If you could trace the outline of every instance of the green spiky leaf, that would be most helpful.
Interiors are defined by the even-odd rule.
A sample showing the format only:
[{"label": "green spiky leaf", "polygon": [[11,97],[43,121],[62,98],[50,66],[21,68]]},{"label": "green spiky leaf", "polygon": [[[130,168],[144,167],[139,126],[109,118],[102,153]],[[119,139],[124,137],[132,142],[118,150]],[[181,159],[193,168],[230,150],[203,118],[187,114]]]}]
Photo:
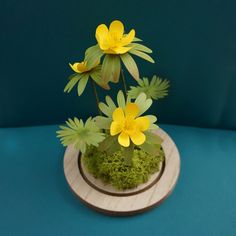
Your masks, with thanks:
[{"label": "green spiky leaf", "polygon": [[132,98],[134,99],[138,97],[139,94],[143,92],[144,93],[146,94],[148,98],[151,98],[157,100],[163,98],[168,95],[168,89],[170,85],[168,80],[164,79],[164,80],[154,75],[149,83],[148,78],[139,79],[138,82],[139,85],[137,86],[131,86],[129,92],[128,90],[128,95]]},{"label": "green spiky leaf", "polygon": [[97,146],[100,142],[104,140],[105,137],[103,133],[101,133],[99,128],[96,125],[94,120],[93,120],[90,116],[85,123],[81,120],[74,118],[74,120],[70,119],[69,118],[66,122],[66,126],[60,126],[61,130],[57,131],[57,137],[59,137],[61,142],[64,146],[72,145],[83,153],[85,153],[86,149],[86,147],[90,145]]}]

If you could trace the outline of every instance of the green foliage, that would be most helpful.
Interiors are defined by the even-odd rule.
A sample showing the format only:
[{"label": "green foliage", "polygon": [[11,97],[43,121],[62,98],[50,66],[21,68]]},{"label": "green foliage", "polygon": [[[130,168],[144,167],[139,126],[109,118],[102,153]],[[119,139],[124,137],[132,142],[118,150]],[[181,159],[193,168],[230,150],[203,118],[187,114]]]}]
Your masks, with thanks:
[{"label": "green foliage", "polygon": [[83,74],[80,74],[76,73],[72,75],[68,78],[69,80],[69,81],[66,86],[65,85],[64,92],[65,92],[69,93],[78,81],[81,79],[82,75]]},{"label": "green foliage", "polygon": [[57,137],[59,137],[61,142],[64,146],[72,145],[77,149],[78,149],[83,153],[85,153],[86,149],[86,147],[90,145],[97,146],[100,142],[104,140],[105,136],[104,134],[100,132],[99,128],[96,125],[93,119],[90,116],[85,123],[80,119],[74,118],[74,120],[70,119],[69,118],[66,122],[66,126],[59,126],[61,130],[57,131]]},{"label": "green foliage", "polygon": [[146,94],[148,98],[153,98],[151,99],[157,100],[161,98],[163,98],[168,95],[168,89],[170,85],[168,80],[164,79],[164,80],[154,75],[149,83],[148,78],[139,79],[138,81],[138,85],[140,86],[133,86],[129,87],[132,88],[128,91],[128,95],[132,98],[137,98],[139,94],[143,92],[144,93]]},{"label": "green foliage", "polygon": [[106,54],[104,59],[103,61],[101,73],[102,78],[105,83],[107,83],[110,81],[117,83],[119,80],[121,67],[120,63],[120,59],[119,56],[110,54]]},{"label": "green foliage", "polygon": [[104,151],[108,154],[112,154],[117,151],[122,149],[121,148],[121,147],[119,143],[118,142],[117,136],[111,136],[109,135],[99,144],[98,149],[98,150],[102,152]]},{"label": "green foliage", "polygon": [[126,165],[123,155],[121,150],[117,151],[112,154],[108,154],[105,152],[100,151],[94,147],[89,147],[86,152],[82,159],[88,171],[96,177],[101,179],[106,183],[113,185],[116,189],[122,190],[134,188],[143,183],[147,182],[151,174],[152,174],[159,170],[160,166],[164,159],[164,153],[162,150],[155,155],[151,155],[140,149],[135,149],[133,155],[133,160],[132,158],[133,165],[131,166]]},{"label": "green foliage", "polygon": [[136,63],[132,57],[129,53],[125,53],[125,54],[120,55],[120,57],[126,68],[132,76],[134,79],[138,80],[139,78],[139,71]]},{"label": "green foliage", "polygon": [[141,115],[149,109],[152,104],[152,99],[148,98],[147,97],[145,93],[140,93],[135,100],[135,102],[138,106],[140,110],[139,115],[138,113],[139,117]]},{"label": "green foliage", "polygon": [[87,73],[84,73],[81,78],[78,84],[77,89],[78,95],[81,96],[87,84],[89,76]]},{"label": "green foliage", "polygon": [[124,109],[126,105],[126,103],[125,97],[122,91],[120,90],[117,95],[117,101],[118,107],[122,107],[120,108]]},{"label": "green foliage", "polygon": [[155,155],[161,152],[161,144],[163,141],[161,137],[153,133],[149,130],[147,131],[144,132],[144,133],[146,137],[146,140],[144,144],[140,145],[140,148],[144,151],[150,154],[151,155]]},{"label": "green foliage", "polygon": [[156,63],[154,61],[148,54],[152,53],[151,49],[139,43],[143,40],[135,37],[132,43],[128,44],[127,47],[131,47],[131,49],[127,52],[123,54],[107,54],[103,52],[100,48],[98,44],[95,45],[87,49],[85,53],[85,60],[87,61],[87,65],[91,67],[94,63],[99,60],[105,55],[104,59],[102,63],[101,76],[101,80],[103,84],[107,84],[110,81],[116,83],[119,81],[121,67],[120,60],[121,59],[124,65],[134,79],[138,80],[139,78],[139,71],[137,65],[135,61],[131,55],[132,54],[152,63]]},{"label": "green foliage", "polygon": [[101,75],[101,65],[99,65],[92,69],[92,70],[81,73],[76,73],[72,75],[68,78],[69,80],[63,91],[69,93],[73,88],[77,83],[77,88],[78,96],[81,96],[85,89],[88,81],[89,79],[93,79],[99,86],[107,90],[110,89],[109,85],[103,81],[102,82]]},{"label": "green foliage", "polygon": [[[103,114],[107,116],[108,117],[101,116],[97,116],[95,117],[95,121],[98,127],[102,129],[110,129],[110,127],[112,120],[112,115],[114,111],[117,107],[122,107],[120,108],[124,109],[127,103],[131,102],[129,95],[126,100],[124,94],[121,90],[120,90],[117,95],[117,105],[115,104],[110,96],[106,96],[106,103],[100,102],[99,104],[99,108]],[[139,116],[141,115],[149,109],[152,104],[152,99],[148,98],[147,97],[145,93],[140,93],[134,102],[138,105],[139,109],[140,109]],[[147,115],[150,121],[150,130],[154,130],[160,128],[155,124],[154,124],[157,120],[156,116],[152,115]]]},{"label": "green foliage", "polygon": [[96,64],[99,60],[100,62],[100,59],[103,55],[103,53],[98,44],[93,46],[92,46],[87,49],[85,53],[85,61],[87,61],[87,66],[92,68],[94,64]]},{"label": "green foliage", "polygon": [[[100,102],[99,104],[99,108],[103,114],[104,114],[111,119],[113,112],[117,107],[110,96],[106,96],[106,103]],[[120,90],[117,95],[117,102],[118,106],[124,108],[127,103],[127,100],[126,102],[125,97],[122,91]],[[97,121],[96,117],[95,120]],[[107,128],[102,128],[105,129]]]}]

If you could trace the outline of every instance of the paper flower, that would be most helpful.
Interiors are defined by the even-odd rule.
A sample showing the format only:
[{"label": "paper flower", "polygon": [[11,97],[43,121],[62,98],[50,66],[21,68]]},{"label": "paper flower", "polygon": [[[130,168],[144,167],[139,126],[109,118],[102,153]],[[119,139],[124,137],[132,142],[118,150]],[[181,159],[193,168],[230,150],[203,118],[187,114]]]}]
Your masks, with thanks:
[{"label": "paper flower", "polygon": [[128,45],[132,42],[135,36],[135,30],[133,29],[126,35],[124,35],[124,27],[123,23],[117,20],[114,20],[110,25],[108,30],[107,26],[104,24],[102,24],[97,27],[95,36],[98,42],[98,44],[100,48],[104,53],[109,54],[123,54],[129,51],[132,47],[125,47]]},{"label": "paper flower", "polygon": [[105,138],[105,134],[100,132],[100,130],[96,125],[93,119],[90,116],[85,123],[80,119],[74,118],[74,120],[70,119],[69,118],[66,122],[67,126],[59,126],[61,130],[57,131],[57,137],[59,137],[61,141],[61,143],[65,146],[67,146],[71,144],[77,149],[78,149],[83,153],[85,153],[87,145],[99,146],[97,145]]},{"label": "paper flower", "polygon": [[90,78],[96,82],[99,86],[105,89],[110,89],[109,85],[108,84],[103,82],[101,78],[101,65],[99,65],[99,60],[96,60],[92,66],[88,67],[87,62],[87,61],[78,62],[73,64],[69,64],[72,69],[76,73],[72,75],[69,77],[69,81],[65,87],[63,91],[69,93],[78,82],[77,88],[78,96],[82,95],[83,92],[86,87],[87,83],[89,79]]},{"label": "paper flower", "polygon": [[69,64],[72,69],[73,70],[77,73],[81,73],[79,74],[90,71],[99,64],[99,62],[95,64],[94,65],[92,68],[90,68],[86,66],[87,62],[86,61],[82,61],[82,62],[79,63],[79,62],[73,64],[73,66],[70,62]]},{"label": "paper flower", "polygon": [[149,118],[144,116],[142,117],[138,117],[139,111],[140,111],[138,106],[134,103],[130,103],[128,104],[127,104],[124,110],[120,107],[115,109],[112,116],[113,117],[113,121],[111,124],[110,130],[110,134],[113,136],[119,134],[118,139],[119,144],[125,147],[129,147],[130,145],[130,139],[136,145],[140,145],[144,143],[146,139],[146,137],[144,133],[143,132],[147,130],[149,128],[150,124]]},{"label": "paper flower", "polygon": [[[109,130],[112,122],[112,116],[115,109],[119,107],[123,109],[125,109],[126,105],[131,102],[131,98],[128,96],[127,100],[121,90],[120,90],[117,95],[117,105],[114,103],[110,96],[106,96],[106,103],[101,102],[99,103],[99,107],[101,111],[105,116],[97,116],[95,117],[95,121],[98,127],[102,129],[106,129]],[[140,93],[138,97],[134,100],[134,102],[139,108],[139,116],[146,112],[149,109],[152,104],[152,99],[148,99],[147,97],[144,93]],[[156,116],[152,115],[146,115],[149,119],[150,121],[150,125],[149,129],[152,130],[158,129],[158,127],[155,123],[157,120]]]},{"label": "paper flower", "polygon": [[162,79],[154,75],[149,83],[148,78],[139,79],[137,82],[138,82],[139,86],[131,86],[129,92],[128,90],[128,95],[132,98],[134,99],[137,98],[140,93],[144,93],[146,94],[148,98],[153,98],[151,99],[157,100],[164,97],[168,95],[169,81],[165,79],[165,80]]},{"label": "paper flower", "polygon": [[135,30],[133,29],[127,34],[124,33],[124,26],[121,21],[115,20],[110,24],[109,28],[104,24],[99,25],[96,30],[95,36],[97,40],[98,44],[91,47],[86,50],[85,56],[89,66],[95,62],[93,61],[100,59],[104,54],[105,56],[102,65],[102,79],[106,84],[110,81],[117,83],[119,80],[121,68],[121,61],[132,76],[134,78],[137,80],[139,79],[139,71],[136,63],[130,53],[137,56],[154,64],[154,60],[147,54],[152,52],[152,50],[145,46],[139,43],[141,40],[135,37]]}]

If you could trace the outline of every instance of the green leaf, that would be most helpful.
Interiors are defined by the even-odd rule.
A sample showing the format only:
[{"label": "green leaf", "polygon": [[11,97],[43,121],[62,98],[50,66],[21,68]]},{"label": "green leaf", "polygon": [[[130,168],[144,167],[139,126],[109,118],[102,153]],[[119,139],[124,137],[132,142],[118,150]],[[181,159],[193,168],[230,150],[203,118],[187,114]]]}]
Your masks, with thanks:
[{"label": "green leaf", "polygon": [[96,118],[94,119],[97,126],[102,129],[110,129],[110,127],[112,120],[113,119],[101,116],[96,116],[98,117],[94,117]]},{"label": "green leaf", "polygon": [[151,130],[158,130],[159,128],[159,126],[155,124],[151,124],[149,128]]},{"label": "green leaf", "polygon": [[152,53],[152,50],[149,48],[143,45],[136,43],[132,43],[128,45],[132,47],[132,48],[129,52],[133,51],[131,50],[135,50],[142,51],[148,53]]},{"label": "green leaf", "polygon": [[87,49],[85,53],[85,61],[87,61],[87,66],[88,68],[92,68],[99,60],[100,62],[100,59],[103,55],[103,53],[98,44],[96,45],[95,45]]},{"label": "green leaf", "polygon": [[149,119],[151,124],[156,122],[157,121],[157,117],[153,115],[146,115]]},{"label": "green leaf", "polygon": [[158,156],[159,152],[160,154],[161,149],[161,145],[159,144],[152,144],[145,142],[145,143],[139,146],[142,150],[150,154],[150,155],[157,156]]},{"label": "green leaf", "polygon": [[135,51],[134,49],[129,51],[130,53],[135,55],[141,58],[143,58],[143,59],[152,63],[155,63],[155,61],[147,54],[143,52],[136,50]]},{"label": "green leaf", "polygon": [[128,92],[129,96],[132,98],[137,98],[138,95],[143,92],[147,95],[148,98],[151,98],[157,100],[161,98],[163,98],[168,95],[168,89],[170,85],[168,80],[164,80],[154,75],[149,83],[148,78],[139,79],[138,82],[139,86],[131,86],[129,91]]},{"label": "green leaf", "polygon": [[137,66],[133,58],[127,53],[123,54],[120,55],[120,56],[125,66],[129,72],[133,77],[134,79],[138,80],[139,78],[139,71]]},{"label": "green leaf", "polygon": [[64,146],[72,145],[77,149],[78,149],[83,153],[85,153],[87,145],[99,146],[98,145],[99,143],[105,139],[104,134],[100,132],[99,128],[96,126],[95,122],[92,118],[88,118],[84,125],[84,123],[82,120],[79,120],[76,118],[73,119],[75,120],[69,119],[66,122],[67,126],[60,126],[60,130],[55,133],[57,133],[57,137],[59,137],[61,142]]},{"label": "green leaf", "polygon": [[125,148],[123,148],[123,151],[125,163],[127,166],[131,166],[132,164],[132,160],[134,149],[134,144],[132,143],[130,143],[130,146]]},{"label": "green leaf", "polygon": [[109,154],[111,154],[121,149],[121,146],[119,145],[117,136],[109,136],[111,135],[108,136],[99,144],[98,149],[100,151],[105,151]]},{"label": "green leaf", "polygon": [[136,98],[135,102],[138,106],[140,110],[139,115],[141,115],[149,109],[152,104],[152,99],[147,99],[146,94],[144,93],[140,93],[138,97]]},{"label": "green leaf", "polygon": [[113,111],[117,108],[115,104],[111,98],[110,96],[106,96],[106,98],[105,96],[106,102],[108,106],[109,107],[111,107],[109,108],[113,110]]},{"label": "green leaf", "polygon": [[137,42],[142,41],[142,40],[136,37],[135,36],[132,42]]},{"label": "green leaf", "polygon": [[109,90],[110,88],[110,86],[102,80],[101,75],[101,73],[98,73],[96,70],[95,72],[91,72],[90,75],[91,77],[95,82],[96,83],[101,87],[104,89]]},{"label": "green leaf", "polygon": [[146,137],[146,141],[147,143],[156,144],[161,144],[163,141],[163,139],[159,136],[158,135],[153,133],[154,132],[146,131],[144,133]]},{"label": "green leaf", "polygon": [[125,108],[126,104],[125,98],[123,92],[120,90],[117,95],[117,100],[118,106],[122,108],[123,110]]},{"label": "green leaf", "polygon": [[120,60],[119,56],[115,55],[107,54],[104,59],[103,61],[102,68],[102,79],[103,79],[105,83],[108,83],[110,81],[116,83],[119,81],[120,71]]},{"label": "green leaf", "polygon": [[82,74],[74,74],[73,77],[71,77],[69,82],[67,84],[64,89],[64,93],[65,92],[69,93],[72,89],[82,76],[80,75]]},{"label": "green leaf", "polygon": [[84,74],[78,84],[77,91],[78,91],[78,95],[81,96],[87,84],[89,76],[88,74]]},{"label": "green leaf", "polygon": [[106,116],[111,117],[113,112],[111,108],[104,103],[102,102],[99,103],[99,108],[102,112],[102,114],[103,112]]}]

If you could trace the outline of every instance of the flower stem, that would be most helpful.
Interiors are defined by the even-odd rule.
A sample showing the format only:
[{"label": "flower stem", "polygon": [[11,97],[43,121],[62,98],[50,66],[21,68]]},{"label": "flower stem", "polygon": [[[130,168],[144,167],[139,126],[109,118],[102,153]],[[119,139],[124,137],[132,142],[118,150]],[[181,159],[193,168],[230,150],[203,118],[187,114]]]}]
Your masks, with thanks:
[{"label": "flower stem", "polygon": [[102,115],[101,110],[99,108],[99,99],[98,94],[96,88],[95,82],[91,79],[90,79],[94,94],[96,101],[96,103],[99,115]]},{"label": "flower stem", "polygon": [[125,165],[129,166],[133,166],[131,165],[133,164],[132,159],[134,151],[134,144],[132,143],[131,142],[130,146],[123,149],[124,159]]},{"label": "flower stem", "polygon": [[123,86],[124,91],[126,98],[127,96],[127,88],[126,81],[123,70],[121,68],[121,75]]}]

